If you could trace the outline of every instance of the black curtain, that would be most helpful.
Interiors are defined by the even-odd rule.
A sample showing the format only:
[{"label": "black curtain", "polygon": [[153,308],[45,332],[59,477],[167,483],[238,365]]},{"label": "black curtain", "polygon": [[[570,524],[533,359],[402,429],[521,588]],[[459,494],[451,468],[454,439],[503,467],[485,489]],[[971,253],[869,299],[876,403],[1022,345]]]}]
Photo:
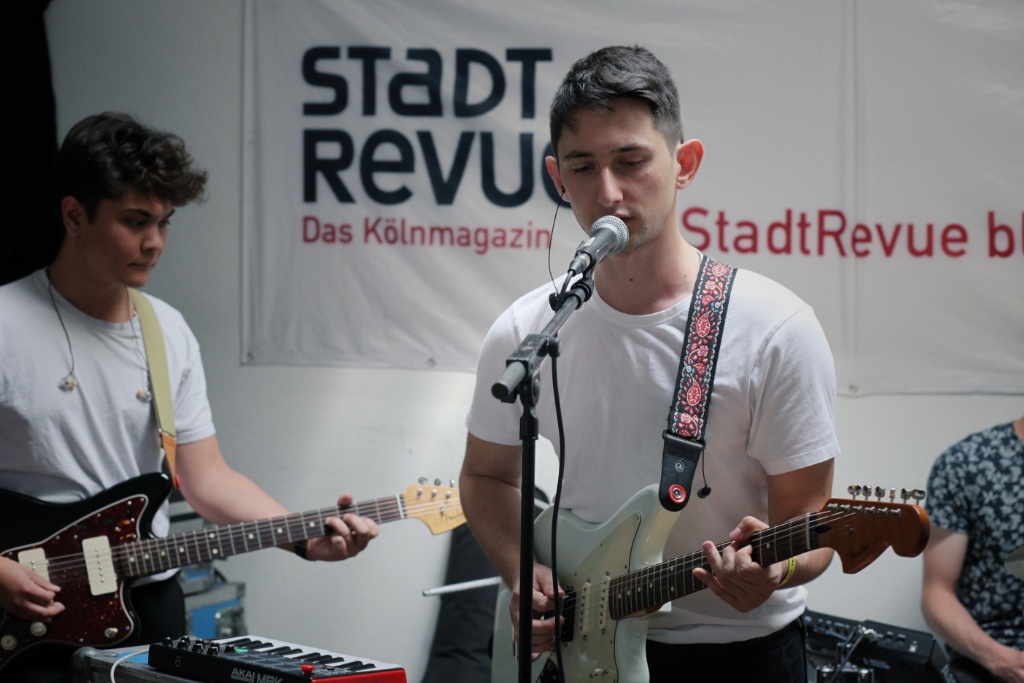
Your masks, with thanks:
[{"label": "black curtain", "polygon": [[0,41],[0,91],[4,103],[0,107],[0,206],[4,207],[0,221],[0,284],[11,282],[53,261],[64,235],[51,189],[51,173],[57,149],[55,101],[44,18],[50,0],[19,0],[4,5],[3,37]]}]

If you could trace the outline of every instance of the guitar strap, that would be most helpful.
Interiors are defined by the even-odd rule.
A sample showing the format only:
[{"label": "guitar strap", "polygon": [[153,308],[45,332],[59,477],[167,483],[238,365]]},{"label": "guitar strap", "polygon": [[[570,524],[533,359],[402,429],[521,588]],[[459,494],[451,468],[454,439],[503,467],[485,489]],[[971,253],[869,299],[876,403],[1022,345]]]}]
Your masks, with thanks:
[{"label": "guitar strap", "polygon": [[[664,444],[659,499],[664,508],[673,511],[681,510],[689,500],[696,467],[705,447],[705,430],[718,355],[718,350],[725,321],[729,297],[737,269],[703,255],[690,306],[673,401],[668,417],[668,427],[663,433]],[[704,497],[711,491],[706,485],[697,495]]]},{"label": "guitar strap", "polygon": [[128,288],[138,316],[146,354],[150,381],[153,394],[153,405],[160,438],[174,486],[178,488],[179,482],[175,470],[176,436],[168,370],[162,330],[152,305],[148,298],[137,289]]}]

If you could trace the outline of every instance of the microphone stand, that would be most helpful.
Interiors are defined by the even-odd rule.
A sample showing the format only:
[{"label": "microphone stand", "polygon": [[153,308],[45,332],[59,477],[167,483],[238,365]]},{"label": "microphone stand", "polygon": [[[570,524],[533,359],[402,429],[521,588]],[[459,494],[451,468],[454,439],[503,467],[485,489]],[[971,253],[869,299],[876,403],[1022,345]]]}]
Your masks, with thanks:
[{"label": "microphone stand", "polygon": [[[526,643],[525,653],[521,644],[518,648],[518,683],[531,683],[532,665],[531,649],[532,635],[532,589],[534,533],[535,447],[539,432],[536,406],[540,390],[540,368],[546,356],[557,357],[561,348],[556,334],[571,314],[589,300],[594,288],[592,267],[583,272],[582,276],[563,296],[552,294],[550,304],[556,313],[541,332],[528,335],[507,359],[505,371],[492,387],[492,395],[503,402],[512,403],[518,397],[523,407],[523,414],[520,421],[520,435],[523,461],[521,491],[521,509],[519,605],[519,644]],[[558,621],[561,615],[556,613],[556,628],[560,627]]]}]

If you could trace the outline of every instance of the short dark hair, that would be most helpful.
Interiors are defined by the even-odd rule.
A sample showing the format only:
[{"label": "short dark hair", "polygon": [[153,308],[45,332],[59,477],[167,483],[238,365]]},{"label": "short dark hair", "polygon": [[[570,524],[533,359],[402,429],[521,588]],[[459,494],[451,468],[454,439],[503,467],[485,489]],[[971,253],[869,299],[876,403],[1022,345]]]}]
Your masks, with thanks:
[{"label": "short dark hair", "polygon": [[550,108],[549,123],[552,148],[556,154],[563,129],[574,130],[573,117],[578,109],[608,110],[611,106],[611,101],[617,98],[636,98],[649,104],[654,125],[664,136],[671,147],[683,141],[683,135],[678,92],[667,67],[648,50],[640,46],[610,46],[598,50],[579,60],[572,66],[556,92]]},{"label": "short dark hair", "polygon": [[175,207],[203,200],[208,173],[205,169],[197,168],[183,140],[177,135],[149,128],[127,114],[116,112],[106,112],[85,118],[73,126],[66,136],[57,155],[55,170],[55,188],[58,202],[70,195],[82,203],[91,221],[101,200],[118,198],[131,191],[169,202]]}]

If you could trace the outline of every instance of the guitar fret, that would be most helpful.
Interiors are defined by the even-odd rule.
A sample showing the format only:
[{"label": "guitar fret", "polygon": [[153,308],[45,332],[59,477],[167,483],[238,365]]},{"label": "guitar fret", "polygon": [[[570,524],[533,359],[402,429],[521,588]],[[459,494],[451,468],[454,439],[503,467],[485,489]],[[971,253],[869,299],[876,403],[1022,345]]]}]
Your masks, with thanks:
[{"label": "guitar fret", "polygon": [[[406,518],[404,497],[400,495],[365,501],[343,509],[333,506],[302,513],[294,513],[264,520],[257,520],[151,538],[140,538],[150,530],[134,524],[145,519],[145,510],[166,495],[166,480],[156,475],[144,475],[97,496],[97,500],[110,499],[105,507],[97,507],[93,513],[78,520],[76,525],[93,519],[121,524],[119,539],[110,535],[110,549],[99,553],[112,567],[116,577],[137,577],[157,574],[174,568],[322,536],[331,532],[325,523],[328,518],[363,509],[378,523]],[[444,490],[437,506],[425,505],[413,516],[422,518],[436,535],[464,522],[456,490]],[[66,581],[68,576],[85,575],[85,553],[68,558],[61,567],[51,566],[49,570],[58,582]],[[421,495],[424,487],[410,487],[405,496]],[[108,529],[97,526],[95,536],[105,535]],[[128,520],[133,526],[125,528],[121,520]],[[451,506],[451,511],[439,504],[441,500]],[[433,489],[431,495],[436,496],[439,489]]]}]

